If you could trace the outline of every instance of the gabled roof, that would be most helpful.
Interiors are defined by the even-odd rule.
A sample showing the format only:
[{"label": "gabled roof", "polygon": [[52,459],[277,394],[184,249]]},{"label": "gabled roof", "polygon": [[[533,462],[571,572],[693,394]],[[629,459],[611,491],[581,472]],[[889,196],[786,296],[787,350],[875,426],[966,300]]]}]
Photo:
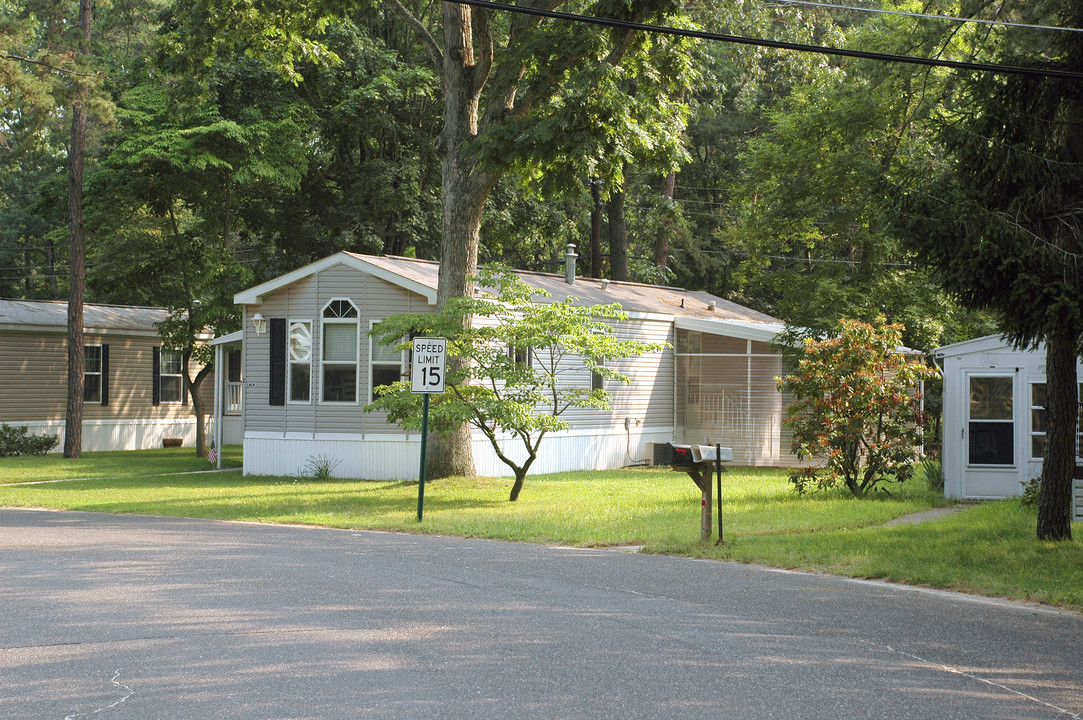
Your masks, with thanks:
[{"label": "gabled roof", "polygon": [[1012,350],[1013,346],[1011,342],[1001,335],[989,335],[955,343],[933,349],[933,356],[938,359],[963,355],[1004,350]]},{"label": "gabled roof", "polygon": [[[89,330],[110,330],[158,334],[155,324],[169,318],[168,308],[92,304],[88,303],[84,305],[84,329]],[[18,300],[0,299],[0,329],[36,329],[61,330],[67,327],[68,302],[64,301]]]},{"label": "gabled roof", "polygon": [[[783,329],[783,321],[708,293],[671,287],[577,277],[574,284],[567,283],[563,274],[517,271],[517,275],[529,285],[549,292],[551,297],[538,300],[560,302],[572,296],[587,305],[619,303],[630,316],[667,320],[682,319],[678,326],[708,332],[723,332],[757,340],[768,340]],[[237,294],[234,299],[238,304],[259,304],[264,296],[319,272],[342,264],[375,276],[423,296],[431,304],[435,304],[439,275],[439,262],[394,256],[373,256],[341,252]]]},{"label": "gabled roof", "polygon": [[[339,265],[343,265],[374,276],[423,296],[432,305],[436,304],[436,280],[430,281],[429,272],[418,272],[422,269],[431,271],[432,279],[437,277],[438,264],[409,258],[391,258],[362,255],[348,252],[342,252],[322,259],[235,295],[234,302],[238,304],[259,304],[263,297],[293,283]],[[432,264],[432,269],[423,267]]]}]

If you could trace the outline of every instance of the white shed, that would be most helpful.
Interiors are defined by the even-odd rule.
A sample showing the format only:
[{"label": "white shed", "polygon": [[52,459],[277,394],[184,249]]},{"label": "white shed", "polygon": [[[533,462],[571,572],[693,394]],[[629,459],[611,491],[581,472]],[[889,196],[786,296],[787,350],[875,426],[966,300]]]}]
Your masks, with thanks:
[{"label": "white shed", "polygon": [[[938,348],[933,353],[943,372],[943,444],[942,455],[946,497],[961,499],[993,499],[1022,495],[1023,483],[1040,476],[1045,445],[1045,407],[1046,358],[1044,346],[1029,351],[1016,349],[1002,337],[991,335]],[[1073,494],[1074,517],[1083,521],[1083,483],[1077,479]],[[1076,370],[1083,376],[1083,365]],[[1081,445],[1077,437],[1077,455]]]}]

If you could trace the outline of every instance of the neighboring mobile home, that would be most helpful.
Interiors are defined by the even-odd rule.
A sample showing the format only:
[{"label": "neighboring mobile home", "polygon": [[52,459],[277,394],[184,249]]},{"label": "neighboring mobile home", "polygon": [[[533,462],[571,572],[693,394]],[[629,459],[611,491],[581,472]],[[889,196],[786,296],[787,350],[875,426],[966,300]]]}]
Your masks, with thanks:
[{"label": "neighboring mobile home", "polygon": [[[285,475],[301,473],[312,460],[329,459],[340,476],[383,480],[417,476],[420,436],[389,425],[381,414],[362,412],[373,396],[373,387],[400,378],[408,371],[406,354],[372,340],[367,333],[374,323],[396,313],[435,311],[438,263],[399,257],[380,257],[341,252],[236,295],[235,301],[243,306],[244,458],[245,473]],[[518,273],[525,282],[552,294],[539,302],[560,301],[572,296],[585,305],[620,303],[629,317],[614,327],[619,336],[669,344],[668,350],[615,363],[632,383],[605,383],[612,396],[612,411],[577,410],[564,416],[573,428],[547,437],[532,472],[612,468],[638,463],[644,441],[718,442],[733,449],[735,464],[772,466],[794,464],[788,436],[780,428],[786,402],[775,386],[775,377],[784,374],[781,357],[767,344],[783,328],[779,320],[705,293],[671,288],[574,277],[574,253],[569,253],[570,274]],[[483,437],[475,434],[474,454],[477,471],[485,475],[509,474]],[[584,365],[576,380],[589,387],[593,377]]]},{"label": "neighboring mobile home", "polygon": [[[1044,345],[1034,350],[1018,350],[1000,336],[991,335],[938,348],[933,353],[943,372],[943,434],[942,463],[947,497],[959,499],[993,499],[1022,495],[1023,483],[1040,476],[1045,444],[1045,407],[1046,359]],[[1075,481],[1073,503],[1075,519],[1083,520],[1083,483]],[[1077,366],[1077,373],[1083,378],[1083,366]],[[1082,446],[1077,435],[1077,455]]]},{"label": "neighboring mobile home", "polygon": [[[85,451],[162,447],[163,438],[180,438],[187,446],[195,443],[195,419],[180,376],[180,352],[164,349],[154,324],[167,318],[170,311],[164,308],[85,304],[84,311],[85,382],[81,448]],[[57,449],[63,449],[67,396],[67,303],[55,301],[0,300],[0,423],[28,427],[33,434],[56,434],[61,439]],[[211,396],[212,378],[203,383],[208,419],[212,413]]]}]

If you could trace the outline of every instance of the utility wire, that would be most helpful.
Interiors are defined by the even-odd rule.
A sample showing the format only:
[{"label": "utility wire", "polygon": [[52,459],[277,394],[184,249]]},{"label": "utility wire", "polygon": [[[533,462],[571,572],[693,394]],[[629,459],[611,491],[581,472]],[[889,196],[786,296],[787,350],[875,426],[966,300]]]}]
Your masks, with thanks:
[{"label": "utility wire", "polygon": [[1083,80],[1083,73],[1055,69],[1047,66],[1028,67],[949,60],[863,51],[753,38],[696,30],[649,24],[520,6],[489,0],[442,0],[459,4],[554,19],[591,24],[621,29],[641,31],[707,40],[822,54],[916,65],[941,67],[984,72],[1079,80]]},{"label": "utility wire", "polygon": [[878,14],[885,14],[903,16],[924,19],[944,20],[965,23],[978,23],[999,26],[1014,27],[1050,31],[1083,32],[1081,28],[1042,25],[976,18],[967,18],[944,15],[937,15],[876,8],[869,8],[845,5],[816,2],[809,0],[775,0],[775,2],[792,5],[799,5],[837,9]]}]

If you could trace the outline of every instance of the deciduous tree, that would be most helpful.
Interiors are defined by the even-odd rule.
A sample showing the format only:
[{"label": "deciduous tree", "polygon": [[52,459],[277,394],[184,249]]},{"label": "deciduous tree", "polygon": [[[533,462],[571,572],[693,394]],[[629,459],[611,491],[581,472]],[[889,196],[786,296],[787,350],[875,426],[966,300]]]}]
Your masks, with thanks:
[{"label": "deciduous tree", "polygon": [[[375,325],[370,333],[386,342],[397,342],[411,334],[448,338],[448,355],[461,361],[449,366],[446,392],[433,398],[430,409],[430,426],[445,430],[465,423],[479,430],[489,441],[497,455],[515,474],[509,500],[516,501],[546,434],[571,427],[561,415],[573,408],[609,409],[609,392],[583,381],[587,371],[627,384],[629,378],[614,368],[613,361],[662,350],[664,346],[620,339],[614,333],[613,323],[627,317],[618,304],[583,306],[573,298],[562,301],[546,301],[547,292],[535,289],[508,271],[485,267],[477,280],[485,294],[469,298],[450,298],[439,312],[395,315]],[[410,393],[410,383],[400,382],[377,389],[378,399],[365,410],[387,411],[389,420],[414,431],[421,427],[421,395]],[[506,434],[515,439],[521,453],[501,443]]]}]

